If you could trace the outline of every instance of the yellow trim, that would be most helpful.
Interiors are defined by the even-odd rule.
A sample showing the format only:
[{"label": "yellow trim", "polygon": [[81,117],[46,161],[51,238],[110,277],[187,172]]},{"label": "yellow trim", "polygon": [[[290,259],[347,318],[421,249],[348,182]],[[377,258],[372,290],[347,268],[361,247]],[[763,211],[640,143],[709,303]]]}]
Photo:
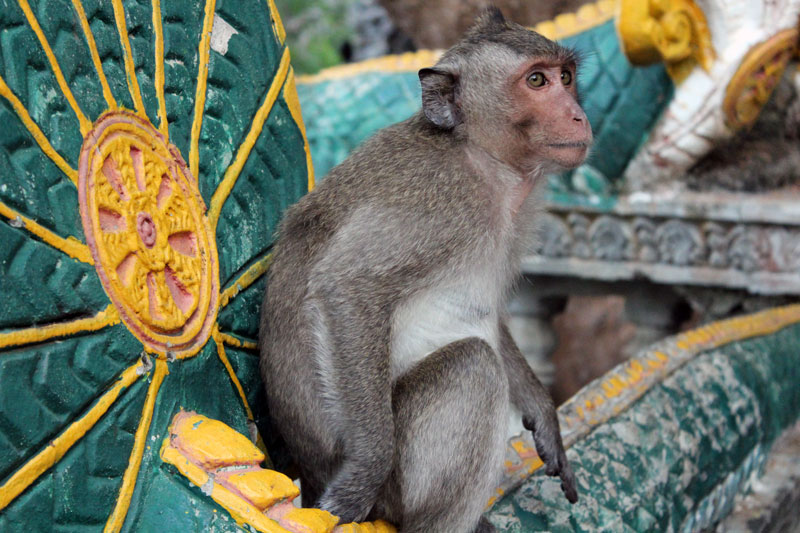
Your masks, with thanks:
[{"label": "yellow trim", "polygon": [[[800,304],[770,309],[750,315],[742,316],[716,322],[677,335],[667,344],[658,343],[660,350],[646,350],[636,358],[621,364],[604,375],[602,380],[590,389],[582,390],[565,404],[565,409],[574,409],[577,419],[590,425],[603,424],[609,417],[589,417],[592,412],[608,400],[612,400],[630,389],[637,389],[636,395],[624,398],[626,405],[645,393],[649,386],[642,388],[642,379],[656,373],[671,373],[697,354],[728,344],[774,333],[783,328],[800,321]],[[667,366],[675,358],[678,366]],[[565,438],[565,446],[571,446],[573,442]]]},{"label": "yellow trim", "polygon": [[45,36],[27,0],[17,0],[26,17],[31,28],[36,35],[47,57],[58,84],[64,96],[73,110],[79,122],[81,135],[85,135],[91,128],[92,123],[86,117],[83,113],[74,97],[58,64],[56,57]]},{"label": "yellow trim", "polygon": [[270,14],[272,18],[275,31],[278,37],[281,44],[285,44],[286,35],[284,27],[278,10],[275,4],[275,0],[268,0]]},{"label": "yellow trim", "polygon": [[[753,337],[766,335],[774,333],[787,326],[800,321],[800,304],[795,304],[782,307],[774,308],[753,314],[729,319],[713,323],[684,333],[677,336],[674,343],[677,348],[697,353],[716,348],[723,345],[748,339]],[[663,360],[665,356],[659,352],[655,352],[656,356]]]},{"label": "yellow trim", "polygon": [[206,97],[208,68],[210,49],[210,40],[213,27],[215,4],[216,0],[206,0],[205,15],[203,26],[203,31],[198,50],[199,63],[195,97],[195,107],[190,139],[189,162],[190,172],[195,179],[199,179],[198,173],[199,169],[199,139],[203,118]]},{"label": "yellow trim", "polygon": [[272,253],[269,253],[252,265],[236,280],[229,286],[221,292],[219,308],[224,308],[233,297],[259,279],[262,275],[266,273],[272,262]]},{"label": "yellow trim", "polygon": [[231,365],[227,357],[225,352],[223,340],[220,336],[217,326],[215,326],[212,335],[217,346],[217,355],[225,367],[241,399],[247,414],[249,420],[254,420],[254,416],[242,386]]},{"label": "yellow trim", "polygon": [[169,373],[166,361],[156,359],[155,368],[150,385],[147,392],[141,418],[137,429],[128,467],[124,474],[119,494],[114,509],[108,519],[104,529],[104,533],[116,533],[120,531],[125,521],[139,472],[153,415],[157,395],[164,378]]},{"label": "yellow trim", "polygon": [[[211,334],[217,346],[217,355],[228,373],[231,380],[239,395],[247,415],[248,421],[254,424],[255,420],[254,415],[245,394],[242,386],[225,352],[224,345],[224,341],[216,324]],[[270,459],[266,450],[266,446],[259,432],[256,427],[256,444],[260,450],[264,451],[267,461],[272,464]]]},{"label": "yellow trim", "polygon": [[[676,368],[667,368],[667,363],[681,355],[664,353],[674,350],[688,353],[687,361],[697,354],[734,342],[739,342],[754,337],[772,334],[787,326],[800,321],[800,303],[788,306],[770,309],[755,314],[738,317],[708,324],[699,328],[682,333],[674,337],[669,345],[658,345],[663,350],[645,351],[641,357],[626,362],[604,375],[604,379],[598,382],[599,388],[593,388],[593,392],[602,394],[595,397],[594,403],[587,401],[585,406],[590,411],[605,402],[604,398],[611,400],[629,389],[639,387],[643,378],[657,371],[673,372]],[[583,410],[578,414],[578,418],[584,419]],[[644,361],[649,366],[647,370],[643,365]],[[642,389],[636,398],[646,391]],[[605,419],[594,421],[601,424]]]},{"label": "yellow trim", "polygon": [[90,52],[91,57],[100,81],[102,88],[104,97],[110,109],[117,109],[117,103],[113,96],[108,82],[104,72],[97,47],[86,15],[80,0],[72,0],[74,8],[79,18]]},{"label": "yellow trim", "polygon": [[241,145],[232,164],[228,168],[221,182],[212,196],[208,213],[208,218],[211,225],[215,229],[223,205],[231,191],[257,140],[288,75],[290,63],[289,49],[285,47],[278,69],[265,98],[263,103],[256,113],[250,130]]},{"label": "yellow trim", "polygon": [[211,498],[228,511],[235,521],[240,524],[245,523],[249,524],[258,531],[264,533],[291,533],[276,522],[268,517],[258,509],[240,497],[209,478],[208,473],[192,463],[177,450],[169,446],[170,437],[164,439],[160,455],[163,461],[175,466],[181,474],[198,487],[203,487],[211,484]]},{"label": "yellow trim", "polygon": [[296,89],[294,69],[290,68],[287,80],[284,89],[284,98],[287,104],[291,114],[303,137],[304,147],[306,158],[308,177],[308,190],[312,191],[315,185],[315,179],[313,165],[309,143],[307,137],[300,104]]},{"label": "yellow trim", "polygon": [[72,335],[78,333],[96,331],[119,323],[120,319],[117,309],[112,304],[92,317],[64,322],[32,327],[0,334],[0,348],[25,345],[42,342],[50,339]]},{"label": "yellow trim", "polygon": [[165,84],[164,61],[164,41],[160,3],[160,0],[152,0],[152,6],[153,12],[152,16],[154,36],[155,60],[155,77],[154,82],[158,104],[159,130],[165,139],[169,139],[168,124],[164,91]]},{"label": "yellow trim", "polygon": [[32,118],[23,104],[11,90],[1,75],[0,78],[0,96],[3,96],[12,106],[14,110],[26,128],[30,133],[39,146],[43,153],[48,156],[65,175],[77,186],[78,178],[77,171],[71,167],[53,147],[47,138]]},{"label": "yellow trim", "polygon": [[78,260],[91,265],[93,262],[89,248],[72,236],[65,238],[57,235],[31,219],[23,216],[2,202],[0,202],[0,215],[10,220],[15,220],[21,223],[23,228],[39,238],[47,244]]},{"label": "yellow trim", "polygon": [[238,348],[243,348],[257,350],[258,348],[257,344],[253,342],[241,340],[234,336],[225,333],[219,332],[219,339],[225,344]]},{"label": "yellow trim", "polygon": [[86,434],[113,405],[123,391],[143,375],[143,367],[140,361],[125,370],[109,390],[103,394],[91,408],[57,437],[46,445],[46,447],[13,474],[0,488],[0,511],[8,505],[69,451],[72,446]]},{"label": "yellow trim", "polygon": [[125,12],[121,0],[112,0],[116,24],[119,34],[124,53],[124,59],[127,83],[135,108],[139,115],[146,118],[144,105],[135,71],[135,66],[125,20]]},{"label": "yellow trim", "polygon": [[618,0],[599,0],[599,1],[583,5],[575,12],[558,15],[552,21],[544,21],[534,26],[533,30],[552,40],[560,40],[568,38],[608,22],[614,18],[616,5]]}]

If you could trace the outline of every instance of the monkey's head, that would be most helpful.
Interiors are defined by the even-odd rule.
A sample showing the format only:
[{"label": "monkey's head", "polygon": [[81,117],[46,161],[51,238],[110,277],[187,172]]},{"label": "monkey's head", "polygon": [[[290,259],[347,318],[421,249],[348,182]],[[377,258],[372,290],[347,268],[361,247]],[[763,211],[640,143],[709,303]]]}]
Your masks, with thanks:
[{"label": "monkey's head", "polygon": [[446,52],[434,67],[420,70],[423,112],[429,121],[442,130],[447,130],[525,174],[557,171],[578,166],[584,161],[592,141],[591,127],[578,101],[576,72],[577,60],[575,52],[517,24],[507,21],[497,8],[489,8],[481,14],[462,40]]}]

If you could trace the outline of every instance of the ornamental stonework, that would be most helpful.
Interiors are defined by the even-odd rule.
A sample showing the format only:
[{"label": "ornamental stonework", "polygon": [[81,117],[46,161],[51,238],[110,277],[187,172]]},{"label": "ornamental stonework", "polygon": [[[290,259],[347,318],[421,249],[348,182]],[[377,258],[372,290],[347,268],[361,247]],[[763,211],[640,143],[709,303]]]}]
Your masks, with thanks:
[{"label": "ornamental stonework", "polygon": [[740,223],[661,217],[611,215],[606,213],[574,213],[552,210],[542,216],[536,253],[545,258],[570,258],[616,262],[634,262],[689,267],[707,267],[736,270],[743,272],[796,273],[800,268],[800,229],[764,223]]},{"label": "ornamental stonework", "polygon": [[78,184],[80,211],[85,234],[100,280],[124,322],[149,350],[159,353],[180,354],[204,343],[209,337],[217,310],[219,288],[217,251],[205,214],[206,209],[193,177],[177,149],[165,142],[163,137],[146,119],[125,110],[103,114],[85,137],[80,155]]}]

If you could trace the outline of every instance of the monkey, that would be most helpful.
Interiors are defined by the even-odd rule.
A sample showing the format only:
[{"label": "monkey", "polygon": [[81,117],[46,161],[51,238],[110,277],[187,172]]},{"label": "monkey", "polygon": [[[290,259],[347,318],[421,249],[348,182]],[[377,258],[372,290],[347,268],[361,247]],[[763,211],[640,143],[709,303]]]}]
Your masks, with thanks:
[{"label": "monkey", "polygon": [[575,476],[567,460],[553,401],[524,359],[507,329],[505,305],[519,272],[526,239],[524,227],[536,210],[536,186],[546,174],[576,167],[585,159],[592,140],[591,128],[577,98],[577,53],[504,18],[499,10],[490,8],[479,16],[461,40],[443,54],[434,67],[419,70],[422,109],[407,120],[381,130],[330,172],[318,187],[287,210],[278,230],[260,319],[260,364],[270,415],[299,468],[304,505],[324,508],[345,523],[381,518],[396,524],[401,532],[487,532],[495,529],[482,514],[502,472],[509,408],[517,407],[550,476],[559,476],[565,497],[573,504],[578,498]]}]

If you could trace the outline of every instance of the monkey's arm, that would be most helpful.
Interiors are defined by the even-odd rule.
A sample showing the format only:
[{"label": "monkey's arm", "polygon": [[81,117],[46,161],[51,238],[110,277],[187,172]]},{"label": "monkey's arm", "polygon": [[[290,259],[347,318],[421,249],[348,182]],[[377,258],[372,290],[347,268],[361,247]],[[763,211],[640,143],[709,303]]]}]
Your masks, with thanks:
[{"label": "monkey's arm", "polygon": [[575,503],[578,498],[575,478],[566,456],[562,441],[555,407],[549,394],[533,372],[511,336],[506,324],[501,322],[500,327],[500,350],[507,373],[511,403],[521,411],[524,427],[532,432],[538,454],[546,466],[546,474],[553,476],[559,475],[562,482],[561,487],[570,503]]}]

